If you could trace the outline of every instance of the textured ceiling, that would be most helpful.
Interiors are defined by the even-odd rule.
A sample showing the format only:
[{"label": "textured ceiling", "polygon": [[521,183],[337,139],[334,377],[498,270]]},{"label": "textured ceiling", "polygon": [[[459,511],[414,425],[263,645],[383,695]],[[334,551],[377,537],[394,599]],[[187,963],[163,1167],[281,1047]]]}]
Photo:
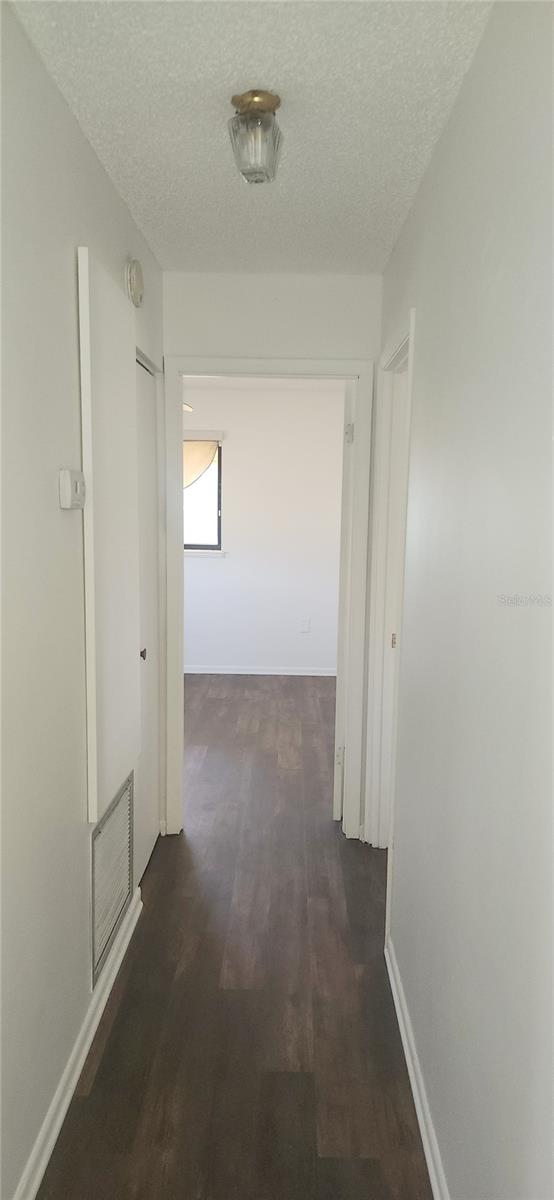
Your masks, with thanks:
[{"label": "textured ceiling", "polygon": [[[212,271],[377,272],[384,266],[482,34],[491,7],[488,3],[433,0],[312,0],[308,2],[261,0],[24,0],[15,6],[21,22],[164,269]],[[245,184],[236,170],[227,133],[231,95],[253,86],[268,87],[283,96],[279,119],[285,139],[279,174],[274,184],[255,186]]]}]

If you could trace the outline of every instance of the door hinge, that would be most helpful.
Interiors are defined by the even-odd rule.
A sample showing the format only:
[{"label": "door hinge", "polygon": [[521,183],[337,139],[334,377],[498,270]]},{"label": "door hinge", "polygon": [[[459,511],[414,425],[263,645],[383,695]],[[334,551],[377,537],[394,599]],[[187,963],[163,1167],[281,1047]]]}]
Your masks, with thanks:
[{"label": "door hinge", "polygon": [[391,642],[391,646],[392,648],[396,648],[397,642],[397,635],[396,633],[392,633]]},{"label": "door hinge", "polygon": [[348,423],[345,427],[345,432],[344,430],[346,444],[351,444],[354,442],[354,438],[355,428],[354,423]]},{"label": "door hinge", "polygon": [[336,766],[342,768],[344,767],[344,745],[336,748],[335,760]]}]

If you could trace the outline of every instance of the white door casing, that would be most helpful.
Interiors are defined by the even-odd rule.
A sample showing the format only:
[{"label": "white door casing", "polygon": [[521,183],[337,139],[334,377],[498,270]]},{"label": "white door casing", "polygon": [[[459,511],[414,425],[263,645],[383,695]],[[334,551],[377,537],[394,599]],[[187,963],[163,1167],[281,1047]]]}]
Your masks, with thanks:
[{"label": "white door casing", "polygon": [[160,660],[159,646],[160,636],[158,571],[158,532],[159,519],[157,387],[155,377],[137,361],[136,369],[138,483],[140,640],[139,650],[146,656],[140,658],[141,726],[141,741],[135,774],[134,803],[134,872],[135,884],[141,879],[160,830],[160,691],[159,682]]},{"label": "white door casing", "polygon": [[411,309],[404,334],[383,354],[378,374],[375,412],[373,481],[370,527],[371,548],[368,629],[369,650],[364,840],[378,847],[389,847],[389,872],[392,868],[392,829],[396,748],[396,715],[402,641],[402,611],[411,411],[411,402],[415,324],[415,311]]},{"label": "white door casing", "polygon": [[365,745],[365,699],[367,690],[365,637],[372,392],[373,369],[371,362],[350,360],[200,359],[172,356],[165,359],[165,384],[167,648],[166,679],[167,714],[166,771],[166,832],[179,833],[183,826],[183,761],[184,711],[183,652],[182,419],[182,376],[247,376],[277,378],[344,379],[346,386],[347,425],[352,426],[345,449],[343,481],[343,517],[341,535],[341,587],[339,617],[336,746],[341,766],[335,773],[334,816],[341,819],[346,836],[360,838],[362,818],[362,774]]},{"label": "white door casing", "polygon": [[389,826],[395,777],[397,699],[402,635],[402,624],[408,460],[409,452],[409,413],[408,374],[406,366],[393,374],[391,426],[391,442],[388,529],[388,546],[385,591],[385,633],[383,651],[383,717],[381,733],[381,802],[379,808],[379,845],[387,845],[389,840]]}]

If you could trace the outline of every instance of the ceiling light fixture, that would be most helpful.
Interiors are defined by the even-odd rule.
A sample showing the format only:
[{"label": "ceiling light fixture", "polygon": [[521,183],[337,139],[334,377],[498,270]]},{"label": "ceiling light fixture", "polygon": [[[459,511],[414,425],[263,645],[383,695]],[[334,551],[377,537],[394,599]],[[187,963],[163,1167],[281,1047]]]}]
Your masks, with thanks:
[{"label": "ceiling light fixture", "polygon": [[276,109],[281,105],[280,97],[270,92],[259,89],[252,89],[242,94],[233,96],[231,101],[236,110],[235,115],[229,122],[229,132],[236,164],[244,179],[250,183],[260,183],[272,181],[275,177],[279,161],[283,137],[275,116]]}]

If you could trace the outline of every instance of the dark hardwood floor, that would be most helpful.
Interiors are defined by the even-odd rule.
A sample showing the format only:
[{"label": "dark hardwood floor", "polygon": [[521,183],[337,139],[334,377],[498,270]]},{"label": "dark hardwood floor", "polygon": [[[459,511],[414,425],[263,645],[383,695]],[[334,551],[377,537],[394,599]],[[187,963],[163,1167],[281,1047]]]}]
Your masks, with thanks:
[{"label": "dark hardwood floor", "polygon": [[383,954],[386,853],[344,839],[330,817],[335,681],[323,678],[197,676],[186,678],[186,814],[184,835],[159,840],[143,881],[144,910],[95,1039],[39,1195],[39,1200],[432,1200]]}]

